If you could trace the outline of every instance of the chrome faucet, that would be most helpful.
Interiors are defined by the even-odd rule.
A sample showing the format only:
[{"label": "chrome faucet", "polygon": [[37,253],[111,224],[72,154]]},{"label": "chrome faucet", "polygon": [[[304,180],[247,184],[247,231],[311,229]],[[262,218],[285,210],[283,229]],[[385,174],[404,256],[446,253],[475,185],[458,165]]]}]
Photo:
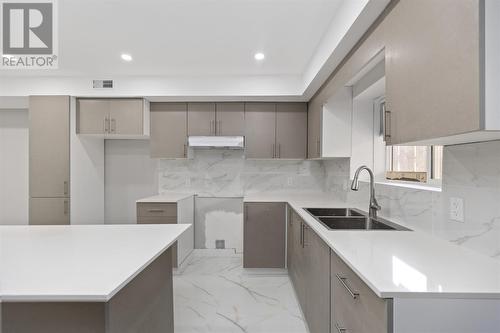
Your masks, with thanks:
[{"label": "chrome faucet", "polygon": [[377,218],[377,213],[381,208],[377,201],[375,197],[374,179],[374,175],[371,169],[363,165],[356,170],[351,186],[351,190],[355,191],[359,191],[359,175],[362,170],[366,170],[369,174],[370,178],[370,195],[369,214],[369,218]]}]

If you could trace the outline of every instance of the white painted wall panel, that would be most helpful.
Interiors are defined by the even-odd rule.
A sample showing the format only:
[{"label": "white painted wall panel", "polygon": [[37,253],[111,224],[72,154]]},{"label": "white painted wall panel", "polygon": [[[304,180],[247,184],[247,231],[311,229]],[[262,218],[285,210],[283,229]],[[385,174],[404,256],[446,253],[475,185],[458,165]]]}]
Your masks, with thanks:
[{"label": "white painted wall panel", "polygon": [[150,158],[149,141],[143,140],[105,140],[105,199],[105,223],[112,224],[131,224],[136,223],[136,200],[146,197],[158,194],[158,160]]},{"label": "white painted wall panel", "polygon": [[97,138],[82,137],[76,134],[76,100],[72,96],[70,104],[70,175],[71,179],[70,184],[71,203],[70,216],[71,224],[104,224],[104,140]]},{"label": "white painted wall panel", "polygon": [[0,109],[0,224],[28,224],[29,195],[28,172],[29,168],[28,141],[29,134],[28,109]]}]

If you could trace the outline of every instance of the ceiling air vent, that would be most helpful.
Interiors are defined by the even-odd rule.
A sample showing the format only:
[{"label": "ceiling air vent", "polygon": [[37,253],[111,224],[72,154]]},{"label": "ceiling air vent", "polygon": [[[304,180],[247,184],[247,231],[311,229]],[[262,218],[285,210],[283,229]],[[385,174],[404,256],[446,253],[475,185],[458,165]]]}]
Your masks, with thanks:
[{"label": "ceiling air vent", "polygon": [[93,88],[97,89],[102,88],[113,88],[113,80],[93,80]]}]

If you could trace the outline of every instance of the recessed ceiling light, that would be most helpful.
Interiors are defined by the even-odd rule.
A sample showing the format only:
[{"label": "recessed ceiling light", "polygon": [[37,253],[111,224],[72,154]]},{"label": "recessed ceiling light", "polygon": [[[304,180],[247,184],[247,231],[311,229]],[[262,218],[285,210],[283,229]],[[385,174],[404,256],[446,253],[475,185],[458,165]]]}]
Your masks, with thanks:
[{"label": "recessed ceiling light", "polygon": [[259,60],[264,60],[265,56],[264,54],[259,52],[260,53],[256,53],[254,56],[255,59],[261,61]]},{"label": "recessed ceiling light", "polygon": [[129,54],[124,53],[122,54],[121,55],[122,60],[129,62],[132,61],[133,57],[132,59],[132,56]]}]

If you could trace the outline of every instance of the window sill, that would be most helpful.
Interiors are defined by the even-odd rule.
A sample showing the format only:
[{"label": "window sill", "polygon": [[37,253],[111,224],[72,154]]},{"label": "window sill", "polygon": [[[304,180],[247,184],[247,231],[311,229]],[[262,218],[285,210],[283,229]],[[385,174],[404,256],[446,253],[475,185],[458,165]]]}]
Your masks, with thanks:
[{"label": "window sill", "polygon": [[[435,192],[442,192],[442,188],[440,183],[432,184],[428,184],[399,181],[383,180],[381,181],[375,181],[375,184],[405,188],[417,190],[421,190]],[[368,183],[368,181],[362,180],[359,181],[362,182]]]}]

